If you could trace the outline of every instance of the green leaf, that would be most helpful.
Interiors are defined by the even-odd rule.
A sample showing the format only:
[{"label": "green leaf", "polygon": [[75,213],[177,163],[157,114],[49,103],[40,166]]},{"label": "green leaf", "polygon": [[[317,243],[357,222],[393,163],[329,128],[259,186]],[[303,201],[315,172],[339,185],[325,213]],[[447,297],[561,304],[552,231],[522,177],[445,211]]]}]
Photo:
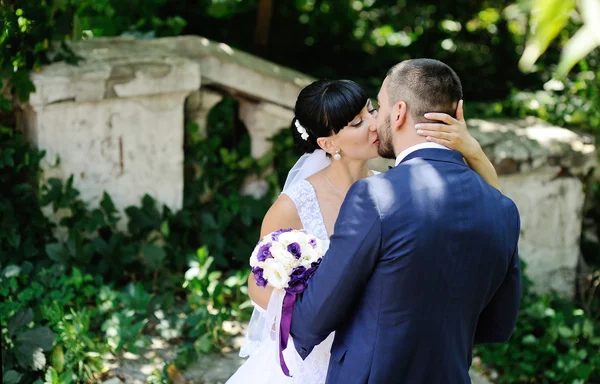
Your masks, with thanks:
[{"label": "green leaf", "polygon": [[600,38],[594,35],[593,27],[585,23],[565,45],[561,54],[561,57],[557,71],[557,78],[564,78],[576,63],[580,61],[597,47],[600,43]]},{"label": "green leaf", "polygon": [[34,345],[28,344],[21,344],[16,346],[15,351],[15,356],[20,366],[25,368],[29,368],[35,371],[41,370],[45,367],[46,359],[42,349]]},{"label": "green leaf", "polygon": [[13,370],[8,370],[3,376],[3,383],[6,384],[18,384],[20,381],[23,375]]},{"label": "green leaf", "polygon": [[166,258],[166,254],[164,250],[160,247],[155,245],[146,245],[142,251],[143,257],[149,267],[153,270],[158,270],[162,265],[163,260]]},{"label": "green leaf", "polygon": [[575,0],[533,0],[530,25],[531,32],[527,42],[526,47],[519,62],[519,67],[524,71],[530,70],[539,57],[543,54],[551,42],[565,26],[569,19],[569,14],[575,7]]},{"label": "green leaf", "polygon": [[2,275],[6,278],[10,278],[18,276],[21,272],[21,267],[20,267],[16,265],[9,265],[2,271]]},{"label": "green leaf", "polygon": [[62,243],[50,243],[45,246],[45,250],[49,258],[54,261],[58,263],[64,263],[68,260],[70,256],[68,251]]},{"label": "green leaf", "polygon": [[118,213],[118,212],[110,196],[105,192],[104,191],[102,199],[100,203],[100,206],[105,212],[108,216]]},{"label": "green leaf", "polygon": [[169,222],[168,220],[164,220],[161,224],[161,234],[162,232],[163,236],[168,237],[170,233],[170,229]]},{"label": "green leaf", "polygon": [[12,317],[8,321],[7,325],[7,329],[9,336],[14,335],[17,331],[31,322],[34,318],[33,312],[31,308],[26,308],[28,309],[23,309],[18,312]]},{"label": "green leaf", "polygon": [[537,344],[537,339],[533,334],[529,334],[524,337],[523,336],[522,343],[525,345],[532,345]]},{"label": "green leaf", "polygon": [[208,333],[204,333],[197,341],[197,347],[199,351],[203,353],[207,353],[211,351],[213,347],[213,342],[212,344],[211,335]]},{"label": "green leaf", "polygon": [[218,225],[214,217],[211,213],[207,212],[203,212],[201,216],[203,225],[211,229],[217,229]]},{"label": "green leaf", "polygon": [[594,333],[594,325],[592,321],[588,319],[587,318],[584,322],[583,327],[583,335],[587,338],[593,337]]},{"label": "green leaf", "polygon": [[44,384],[60,384],[60,383],[57,371],[52,367],[49,367],[45,374],[45,379]]},{"label": "green leaf", "polygon": [[573,332],[571,329],[565,326],[559,326],[558,328],[558,332],[562,338],[569,338],[572,336]]},{"label": "green leaf", "polygon": [[27,344],[41,348],[43,351],[47,351],[51,350],[55,339],[58,336],[47,327],[39,327],[29,330],[25,331],[17,336],[17,344],[21,343],[25,345]]}]

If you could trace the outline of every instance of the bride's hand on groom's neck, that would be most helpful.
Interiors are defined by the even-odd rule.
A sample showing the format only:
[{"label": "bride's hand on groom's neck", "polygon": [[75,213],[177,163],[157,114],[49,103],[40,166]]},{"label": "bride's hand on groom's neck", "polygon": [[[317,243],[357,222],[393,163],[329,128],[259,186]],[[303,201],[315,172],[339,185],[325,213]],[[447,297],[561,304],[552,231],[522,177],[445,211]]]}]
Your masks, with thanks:
[{"label": "bride's hand on groom's neck", "polygon": [[463,101],[460,100],[457,107],[456,114],[456,118],[444,113],[426,113],[423,117],[436,122],[424,123],[419,123],[414,126],[418,134],[424,137],[430,142],[441,144],[449,148],[460,152],[466,160],[468,165],[484,179],[490,185],[500,190],[500,186],[498,177],[494,167],[485,154],[478,141],[469,133],[464,116]]}]

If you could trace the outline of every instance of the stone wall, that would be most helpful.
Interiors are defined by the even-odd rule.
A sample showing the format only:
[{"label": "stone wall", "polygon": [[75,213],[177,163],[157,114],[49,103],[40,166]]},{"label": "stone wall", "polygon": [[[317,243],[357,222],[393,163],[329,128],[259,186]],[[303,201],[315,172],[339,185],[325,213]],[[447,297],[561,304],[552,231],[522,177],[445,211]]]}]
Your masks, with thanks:
[{"label": "stone wall", "polygon": [[[73,44],[72,49],[86,60],[76,68],[63,63],[52,64],[33,76],[36,92],[25,106],[21,125],[32,142],[47,151],[46,176],[66,178],[72,174],[83,198],[95,206],[104,191],[109,192],[119,210],[137,203],[146,192],[175,211],[181,207],[183,188],[183,137],[185,120],[196,122],[201,132],[205,132],[208,112],[228,93],[240,101],[239,117],[250,132],[252,156],[259,157],[271,150],[269,138],[291,122],[295,100],[299,91],[314,79],[197,35],[146,40],[94,39]],[[580,177],[589,173],[596,163],[595,147],[588,137],[532,119],[518,120],[469,120],[468,125],[498,170],[503,191],[518,204],[522,221],[520,253],[529,266],[528,272],[539,291],[554,290],[566,296],[573,296],[576,265],[578,261],[584,195]],[[264,192],[262,181],[248,179],[243,192],[258,195]],[[387,170],[388,161],[379,160],[372,163],[374,169]],[[58,166],[53,165],[57,155],[61,160]]]},{"label": "stone wall", "polygon": [[58,62],[31,76],[37,90],[23,108],[21,128],[32,143],[45,150],[44,175],[46,179],[53,177],[65,179],[73,174],[75,186],[81,191],[81,196],[93,206],[98,204],[104,191],[108,192],[120,210],[130,205],[139,205],[143,194],[149,194],[172,209],[177,210],[182,207],[183,177],[184,103],[189,93],[200,88],[200,71],[198,63],[182,58],[148,54],[141,56],[122,56],[106,59],[102,53],[86,55],[87,60],[77,67]]},{"label": "stone wall", "polygon": [[537,284],[533,287],[540,292],[555,291],[566,297],[574,297],[577,265],[580,258],[580,240],[583,220],[584,188],[581,180],[589,174],[597,164],[597,154],[591,138],[559,127],[555,127],[536,119],[531,118],[520,120],[495,120],[491,121],[469,120],[474,135],[480,142],[499,173],[502,191],[514,200],[519,210],[521,218],[520,255],[528,264],[527,275]]}]

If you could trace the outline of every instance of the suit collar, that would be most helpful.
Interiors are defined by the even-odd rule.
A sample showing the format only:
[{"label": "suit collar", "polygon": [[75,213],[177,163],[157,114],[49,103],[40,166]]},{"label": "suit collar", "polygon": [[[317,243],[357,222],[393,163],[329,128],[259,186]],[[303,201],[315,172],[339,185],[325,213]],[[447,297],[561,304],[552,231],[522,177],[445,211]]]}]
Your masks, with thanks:
[{"label": "suit collar", "polygon": [[461,153],[457,151],[453,150],[437,148],[425,148],[421,149],[418,149],[410,153],[403,158],[400,163],[401,164],[405,163],[410,160],[416,158],[420,158],[426,160],[430,160],[447,162],[454,163],[466,166],[465,162]]},{"label": "suit collar", "polygon": [[429,142],[427,142],[423,143],[417,144],[407,148],[400,153],[397,157],[395,162],[395,166],[401,163],[404,158],[408,156],[411,153],[415,151],[420,149],[431,148],[436,148],[449,150],[449,148],[444,146],[440,144]]}]

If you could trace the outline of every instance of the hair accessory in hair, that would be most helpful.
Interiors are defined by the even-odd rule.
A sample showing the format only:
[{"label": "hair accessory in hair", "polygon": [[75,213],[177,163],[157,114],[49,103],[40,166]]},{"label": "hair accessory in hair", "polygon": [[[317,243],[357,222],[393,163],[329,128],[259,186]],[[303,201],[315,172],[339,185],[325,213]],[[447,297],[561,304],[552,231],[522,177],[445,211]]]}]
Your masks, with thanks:
[{"label": "hair accessory in hair", "polygon": [[299,133],[300,133],[302,139],[306,141],[309,137],[309,135],[306,129],[300,124],[298,119],[296,118],[295,122],[295,126],[298,132]]}]

